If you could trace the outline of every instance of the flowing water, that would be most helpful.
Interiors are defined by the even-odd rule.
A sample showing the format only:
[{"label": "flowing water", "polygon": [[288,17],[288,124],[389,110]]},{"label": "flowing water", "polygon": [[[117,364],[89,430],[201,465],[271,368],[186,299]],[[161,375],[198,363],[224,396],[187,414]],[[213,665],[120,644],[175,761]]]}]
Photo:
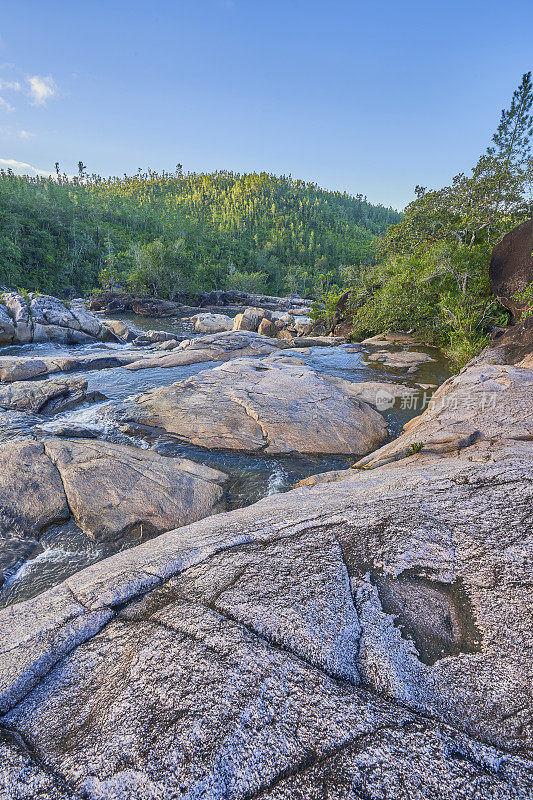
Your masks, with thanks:
[{"label": "flowing water", "polygon": [[[219,469],[229,475],[227,509],[245,506],[267,496],[288,490],[301,479],[320,472],[348,468],[354,458],[329,456],[283,456],[254,455],[206,450],[178,442],[170,436],[160,435],[144,438],[123,435],[106,417],[104,411],[115,403],[157,386],[167,385],[214,366],[217,362],[203,363],[167,369],[157,368],[132,372],[119,367],[102,370],[71,373],[69,377],[84,378],[88,383],[88,391],[96,390],[107,396],[105,401],[84,405],[72,411],[49,418],[13,414],[5,424],[0,417],[0,441],[45,433],[52,436],[62,426],[82,426],[88,435],[150,449],[166,456],[183,456]],[[31,553],[9,571],[0,590],[0,607],[31,597],[88,565],[139,541],[126,539],[113,546],[103,543],[95,544],[71,522],[53,526],[40,536]],[[373,381],[391,381],[417,388],[417,383],[439,385],[449,374],[445,360],[434,350],[427,350],[437,361],[422,365],[414,375],[406,375],[404,370],[387,369],[381,363],[365,361],[365,353],[374,349],[349,346],[301,348],[293,354],[318,372],[343,378],[352,382]],[[11,354],[37,357],[116,350],[132,350],[130,345],[93,345],[82,347],[71,347],[43,344],[13,347],[0,349],[0,356]],[[431,393],[421,388],[412,402],[399,402],[382,412],[388,423],[390,438],[397,437],[406,421],[421,412]],[[131,314],[115,316],[140,330],[156,329],[174,332],[179,339],[193,336],[191,324],[175,319],[148,319]]]}]

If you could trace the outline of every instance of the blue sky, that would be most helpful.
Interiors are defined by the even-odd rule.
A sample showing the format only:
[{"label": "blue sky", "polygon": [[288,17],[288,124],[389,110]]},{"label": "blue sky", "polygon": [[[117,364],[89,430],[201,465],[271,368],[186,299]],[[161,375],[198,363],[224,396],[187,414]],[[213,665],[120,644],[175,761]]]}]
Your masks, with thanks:
[{"label": "blue sky", "polygon": [[440,187],[459,171],[468,170],[488,144],[500,114],[524,72],[533,68],[533,3],[520,0],[389,2],[274,0],[106,0],[2,0],[0,32],[0,166],[18,162],[48,172],[57,159],[69,174],[81,158],[91,171],[105,175],[136,171],[137,167],[173,170],[178,161],[189,171],[267,171],[312,180],[327,188],[366,194],[371,201],[400,208],[412,199],[414,184]]}]

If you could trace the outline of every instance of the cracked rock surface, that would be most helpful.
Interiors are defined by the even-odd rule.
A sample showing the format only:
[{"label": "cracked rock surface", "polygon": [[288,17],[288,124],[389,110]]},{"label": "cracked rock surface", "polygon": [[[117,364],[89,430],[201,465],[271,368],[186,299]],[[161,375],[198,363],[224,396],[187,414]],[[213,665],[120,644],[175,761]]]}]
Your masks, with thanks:
[{"label": "cracked rock surface", "polygon": [[[42,414],[54,413],[67,410],[82,402],[86,402],[92,399],[91,393],[87,393],[87,381],[80,379],[54,379],[56,380],[32,381],[22,381],[4,385],[0,384],[0,409],[11,411],[19,411],[27,413]],[[103,399],[103,395],[98,395],[98,399]]]},{"label": "cracked rock surface", "polygon": [[485,442],[488,448],[492,443],[507,441],[533,441],[533,370],[505,364],[480,363],[476,360],[463,369],[461,373],[448,379],[437,389],[424,413],[408,422],[404,427],[404,434],[361,460],[356,466],[375,467],[406,456],[409,447],[414,443],[424,443],[419,457],[426,456],[431,457],[453,452],[481,441]]},{"label": "cracked rock surface", "polygon": [[87,344],[106,337],[106,332],[96,315],[82,307],[73,305],[69,307],[62,301],[55,297],[31,292],[23,295],[18,292],[4,292],[1,297],[0,310],[0,346],[25,343],[54,341],[66,344]]},{"label": "cracked rock surface", "polygon": [[180,458],[168,458],[132,447],[99,441],[48,438],[38,442],[26,439],[5,444],[0,450],[0,575],[33,550],[41,532],[54,523],[66,521],[72,516],[80,529],[96,541],[115,541],[127,534],[138,532],[140,536],[152,535],[201,518],[222,509],[224,500],[226,475],[214,469]]},{"label": "cracked rock surface", "polygon": [[239,358],[209,370],[205,370],[184,381],[144,393],[126,408],[120,417],[126,422],[160,428],[184,441],[207,448],[270,453],[284,453],[363,454],[376,447],[388,435],[385,419],[360,398],[361,389],[356,384],[318,373],[294,359],[265,359],[259,360]]},{"label": "cracked rock surface", "polygon": [[80,796],[74,793],[59,779],[35,761],[32,753],[28,751],[23,741],[4,732],[0,729],[0,762],[2,766],[0,770],[0,798],[16,798],[16,800],[81,800]]},{"label": "cracked rock surface", "polygon": [[[0,611],[0,797],[4,800],[176,800],[396,800],[520,800],[533,795],[531,584],[533,513],[532,370],[477,359],[438,390],[428,411],[408,424],[403,436],[359,462],[372,469],[339,471],[304,481],[298,488],[229,513],[206,515],[219,508],[225,477],[213,469],[141,450],[98,441],[53,439],[7,443],[0,449],[0,535],[15,538],[19,529],[39,532],[51,522],[71,518],[96,540],[111,537],[142,523],[168,532],[93,565],[38,596]],[[264,360],[237,358],[172,386],[146,393],[125,408],[137,423],[160,426],[182,438],[214,448],[221,439],[258,451],[280,452],[337,441],[353,443],[359,416],[382,419],[365,401],[378,389],[317,375],[296,359],[280,357],[262,336]],[[218,351],[242,355],[245,340],[255,349],[254,334],[240,332],[205,337],[195,345],[201,353],[206,338],[225,343]],[[410,444],[422,442],[420,453],[408,456]],[[178,516],[198,506],[199,518]]]},{"label": "cracked rock surface", "polygon": [[208,517],[93,565],[36,598],[0,612],[0,724],[27,746],[0,764],[3,785],[15,786],[21,774],[30,782],[49,781],[89,800],[192,798],[355,798],[522,798],[533,791],[530,730],[532,644],[525,609],[532,607],[528,562],[533,524],[532,445],[523,442],[501,442],[488,453],[479,443],[427,465],[407,459],[367,472],[354,472],[340,482],[300,488],[230,513]]}]

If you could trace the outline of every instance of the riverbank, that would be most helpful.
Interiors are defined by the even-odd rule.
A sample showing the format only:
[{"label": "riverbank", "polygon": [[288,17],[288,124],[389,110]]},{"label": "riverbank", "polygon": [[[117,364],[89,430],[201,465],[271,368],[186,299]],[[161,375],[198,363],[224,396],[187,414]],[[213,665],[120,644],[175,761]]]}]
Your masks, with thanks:
[{"label": "riverbank", "polygon": [[[338,481],[306,486],[169,532],[76,574],[58,587],[0,614],[3,656],[0,667],[2,726],[31,744],[31,752],[4,735],[3,780],[15,784],[23,772],[30,787],[46,785],[54,797],[81,796],[95,798],[135,794],[149,800],[185,788],[187,796],[230,797],[310,797],[329,781],[335,797],[348,785],[397,796],[429,786],[442,798],[526,796],[531,788],[528,664],[533,654],[523,610],[533,602],[526,577],[533,504],[531,436],[514,429],[515,410],[531,397],[533,370],[494,363],[490,353],[440,390],[453,406],[459,437],[455,446],[436,453],[431,448],[367,470],[346,470]],[[472,374],[485,388],[498,420],[509,420],[499,434],[485,425],[480,395],[466,408],[463,398],[472,391]],[[424,423],[426,440],[443,426],[429,409]],[[474,424],[480,435],[465,442],[462,427]]]},{"label": "riverbank", "polygon": [[[92,440],[122,446],[123,451],[101,450],[101,458],[116,459],[115,473],[131,472],[139,457],[138,448],[164,457],[151,465],[167,476],[184,459],[225,474],[223,497],[215,504],[206,503],[203,513],[241,507],[286,490],[309,475],[344,468],[381,442],[393,439],[448,374],[446,363],[435,350],[414,357],[420,366],[392,366],[370,359],[379,346],[375,343],[353,348],[337,337],[277,339],[244,329],[209,335],[198,333],[188,317],[157,319],[121,313],[99,322],[124,340],[73,345],[62,342],[32,342],[0,349],[0,441],[22,443],[5,456],[4,500],[0,522],[3,555],[0,606],[20,602],[61,581],[86,566],[189,520],[180,511],[171,492],[160,496],[160,502],[176,512],[156,514],[131,501],[127,482],[112,478],[108,466],[99,474]],[[114,497],[123,510],[113,521],[104,540],[95,541],[87,511],[95,496],[99,505]],[[49,456],[60,437],[69,453],[77,453],[71,472],[76,472],[76,493],[65,485],[65,469]],[[155,410],[161,419],[139,420],[137,413],[158,390],[169,411]],[[19,480],[18,472],[31,453],[35,453],[35,480]],[[38,464],[58,482],[61,502],[47,502],[55,494],[39,473]],[[386,343],[391,354],[413,353],[410,343]],[[167,405],[180,385],[184,403]],[[145,470],[142,491],[150,499],[149,476]],[[35,443],[41,450],[26,449],[25,440]],[[182,474],[176,469],[176,479],[181,486]],[[191,501],[198,519],[199,506]],[[181,417],[180,428],[173,421]]]},{"label": "riverbank", "polygon": [[527,570],[533,527],[533,374],[529,325],[516,326],[454,377],[439,351],[400,333],[375,336],[355,346],[335,337],[273,337],[257,332],[263,318],[251,307],[231,329],[209,334],[194,331],[191,318],[167,317],[161,332],[122,312],[105,324],[120,343],[29,342],[0,353],[0,405],[3,568],[0,619],[0,785],[56,798],[140,797],[155,800],[175,793],[213,798],[308,798],[326,790],[336,799],[355,789],[366,797],[418,795],[421,785],[442,798],[525,797],[533,785],[532,733],[529,727],[531,639],[523,609],[533,604]]}]

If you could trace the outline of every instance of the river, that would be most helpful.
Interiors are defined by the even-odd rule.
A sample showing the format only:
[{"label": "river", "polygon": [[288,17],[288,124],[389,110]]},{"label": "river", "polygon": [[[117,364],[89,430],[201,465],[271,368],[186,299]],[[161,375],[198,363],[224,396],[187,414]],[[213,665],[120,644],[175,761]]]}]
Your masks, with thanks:
[{"label": "river", "polygon": [[[121,367],[95,371],[75,372],[68,376],[87,379],[88,389],[101,392],[107,399],[102,402],[87,404],[67,413],[28,421],[21,415],[20,424],[11,424],[5,429],[0,425],[0,441],[33,435],[33,429],[50,434],[66,424],[83,425],[100,438],[154,450],[166,456],[183,456],[222,470],[230,476],[226,508],[231,509],[248,505],[266,496],[288,490],[301,479],[320,472],[349,467],[353,459],[331,456],[307,457],[296,455],[280,457],[211,451],[179,443],[169,436],[161,435],[145,438],[127,437],[105,418],[105,410],[114,403],[155,387],[173,383],[215,365],[219,362],[204,362],[183,367],[129,371]],[[75,572],[117,551],[138,543],[127,539],[114,546],[94,543],[71,522],[51,527],[42,534],[30,558],[16,565],[7,575],[0,592],[0,607],[26,599],[63,580]],[[349,345],[335,347],[312,347],[298,352],[298,357],[318,372],[340,377],[352,382],[375,381],[392,381],[414,387],[420,384],[438,385],[449,376],[446,360],[433,349],[415,348],[430,353],[436,361],[422,365],[414,375],[406,375],[404,370],[388,369],[378,362],[366,362],[367,348]],[[49,343],[0,348],[0,355],[21,355],[37,357],[86,353],[109,352],[109,348],[130,351],[131,345],[109,345],[95,344],[82,347],[68,347]],[[156,329],[176,333],[177,338],[188,338],[195,335],[190,324],[184,320],[147,318],[129,314],[118,314],[113,316],[140,330]],[[420,413],[430,394],[421,388],[414,403],[397,402],[394,407],[382,412],[388,423],[390,439],[398,436],[407,421]]]}]

